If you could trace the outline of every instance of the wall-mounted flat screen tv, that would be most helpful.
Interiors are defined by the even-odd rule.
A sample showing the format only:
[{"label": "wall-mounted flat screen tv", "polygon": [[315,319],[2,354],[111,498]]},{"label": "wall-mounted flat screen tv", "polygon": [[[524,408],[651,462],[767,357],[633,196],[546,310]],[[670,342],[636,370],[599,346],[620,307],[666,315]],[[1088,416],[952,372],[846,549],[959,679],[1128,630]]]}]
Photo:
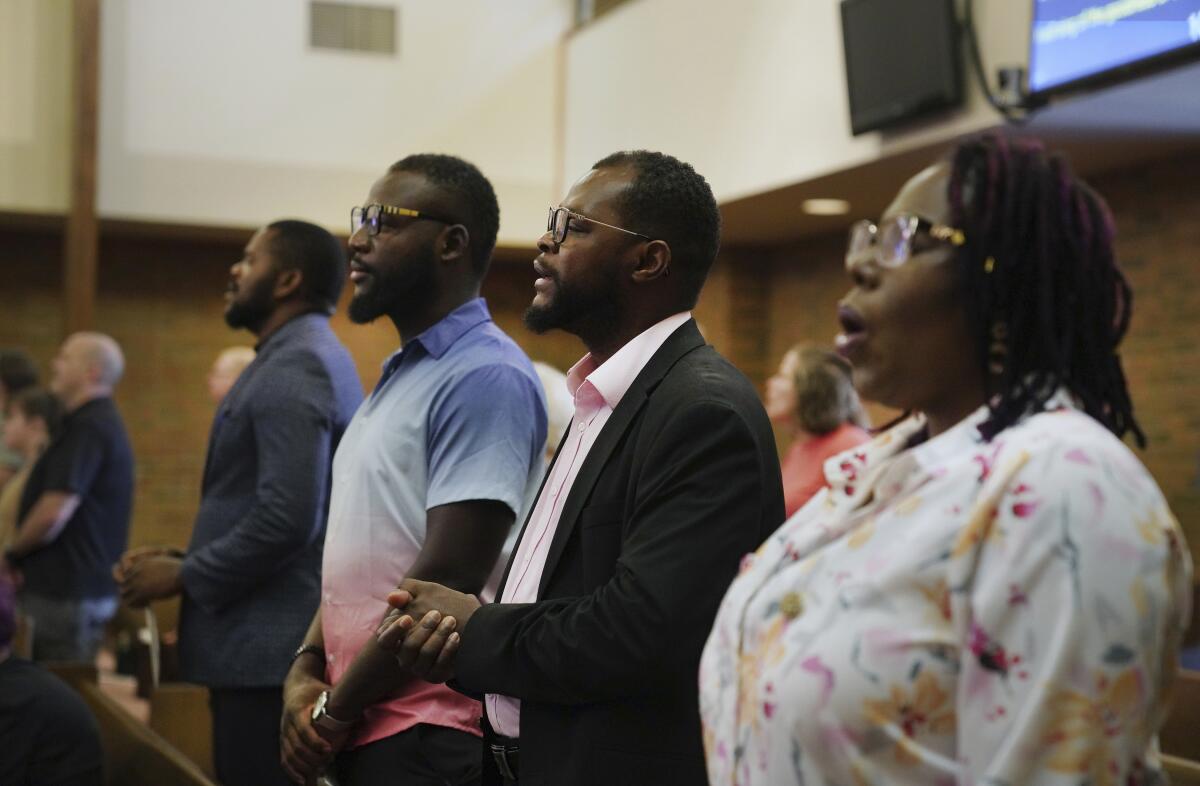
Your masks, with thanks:
[{"label": "wall-mounted flat screen tv", "polygon": [[959,35],[953,0],[842,0],[840,5],[852,132],[858,134],[886,127],[961,103]]},{"label": "wall-mounted flat screen tv", "polygon": [[1200,0],[1034,0],[1030,49],[1029,90],[1036,95],[1046,95],[1115,81],[1153,67],[1200,56]]}]

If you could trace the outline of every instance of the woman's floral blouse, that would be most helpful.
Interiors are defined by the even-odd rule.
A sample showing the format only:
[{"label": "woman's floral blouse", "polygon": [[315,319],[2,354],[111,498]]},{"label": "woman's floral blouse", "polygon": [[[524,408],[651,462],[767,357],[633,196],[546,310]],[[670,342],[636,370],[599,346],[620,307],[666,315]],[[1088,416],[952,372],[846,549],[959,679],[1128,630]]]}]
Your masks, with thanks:
[{"label": "woman's floral blouse", "polygon": [[825,464],[831,484],[772,535],[756,554],[749,555],[722,605],[701,662],[701,706],[711,786],[781,786],[785,784],[1089,784],[1096,786],[1153,782],[1159,769],[1155,732],[1162,719],[1191,593],[1191,564],[1179,529],[1153,479],[1128,449],[1093,419],[1061,403],[1058,410],[1034,415],[985,443],[977,432],[986,408],[935,438],[905,449],[925,425],[919,415]]}]

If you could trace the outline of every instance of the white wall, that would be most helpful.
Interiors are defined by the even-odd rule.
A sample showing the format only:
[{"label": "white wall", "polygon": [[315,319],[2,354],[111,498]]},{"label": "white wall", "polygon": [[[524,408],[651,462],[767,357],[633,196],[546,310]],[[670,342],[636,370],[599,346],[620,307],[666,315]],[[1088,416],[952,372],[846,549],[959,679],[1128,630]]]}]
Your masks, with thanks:
[{"label": "white wall", "polygon": [[[619,148],[646,147],[667,150],[697,165],[722,201],[804,180],[997,122],[972,82],[966,108],[898,133],[850,137],[837,0],[634,0],[560,43],[570,25],[572,0],[400,0],[400,55],[394,58],[307,49],[307,0],[105,0],[102,7],[99,211],[103,217],[251,227],[284,215],[308,218],[344,230],[348,212],[387,165],[408,152],[432,150],[456,153],[478,164],[497,187],[502,207],[501,243],[528,244],[543,224],[545,207],[598,158]],[[70,0],[0,0],[0,209],[60,213],[67,207],[69,150]],[[1026,60],[1028,0],[975,0],[985,55],[990,63]],[[566,62],[565,109],[560,147],[557,76],[561,56]]]},{"label": "white wall", "polygon": [[[824,175],[886,155],[995,125],[998,120],[968,75],[969,96],[964,108],[898,133],[850,136],[838,0],[637,0],[605,16],[569,39],[564,166],[568,180],[583,174],[595,160],[619,148],[662,149],[692,163],[709,180],[720,202]],[[1025,63],[1031,0],[975,0],[982,49],[990,72],[994,63]]]},{"label": "white wall", "polygon": [[63,213],[68,208],[70,148],[70,114],[71,22],[69,0],[0,0],[0,211]]},{"label": "white wall", "polygon": [[302,217],[345,231],[350,207],[361,202],[373,180],[392,162],[412,152],[449,152],[476,163],[494,182],[502,209],[501,242],[528,243],[539,234],[551,198],[557,135],[554,97],[560,42],[571,21],[570,0],[458,0],[452,3],[412,0],[400,2],[399,56],[393,57],[309,49],[307,0],[105,0],[103,6],[99,209],[101,216],[251,227],[284,215]]}]

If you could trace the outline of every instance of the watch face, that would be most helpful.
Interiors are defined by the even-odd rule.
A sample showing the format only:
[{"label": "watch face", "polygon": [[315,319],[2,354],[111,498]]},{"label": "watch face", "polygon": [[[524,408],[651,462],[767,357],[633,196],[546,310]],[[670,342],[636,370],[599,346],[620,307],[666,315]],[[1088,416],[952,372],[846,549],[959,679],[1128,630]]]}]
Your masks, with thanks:
[{"label": "watch face", "polygon": [[311,715],[311,720],[315,722],[321,716],[324,711],[329,695],[329,691],[322,691],[314,705]]}]

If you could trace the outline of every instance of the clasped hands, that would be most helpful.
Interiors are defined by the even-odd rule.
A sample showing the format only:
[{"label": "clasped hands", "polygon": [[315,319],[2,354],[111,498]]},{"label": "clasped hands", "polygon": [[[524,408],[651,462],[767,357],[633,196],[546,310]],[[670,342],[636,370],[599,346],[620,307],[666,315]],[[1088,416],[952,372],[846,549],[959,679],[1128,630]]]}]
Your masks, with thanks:
[{"label": "clasped hands", "polygon": [[[376,642],[380,650],[394,655],[399,666],[409,673],[430,682],[443,682],[453,676],[454,660],[460,641],[458,630],[481,605],[476,598],[434,583],[407,578],[388,596],[389,610],[376,630]],[[298,783],[311,783],[316,774],[326,769],[348,740],[351,731],[336,733],[313,725],[311,718],[312,709],[322,690],[333,690],[333,686],[313,677],[292,671],[284,688],[284,710],[281,722],[281,763],[288,775]]]},{"label": "clasped hands", "polygon": [[118,584],[122,603],[133,608],[145,607],[152,601],[179,594],[182,590],[182,552],[162,547],[143,547],[126,552],[113,569],[113,576]]},{"label": "clasped hands", "polygon": [[380,647],[393,653],[399,665],[418,677],[433,683],[444,682],[454,676],[455,666],[454,661],[461,642],[460,632],[481,604],[475,596],[462,593],[439,584],[406,578],[387,598],[391,608],[377,630],[377,640]]}]

